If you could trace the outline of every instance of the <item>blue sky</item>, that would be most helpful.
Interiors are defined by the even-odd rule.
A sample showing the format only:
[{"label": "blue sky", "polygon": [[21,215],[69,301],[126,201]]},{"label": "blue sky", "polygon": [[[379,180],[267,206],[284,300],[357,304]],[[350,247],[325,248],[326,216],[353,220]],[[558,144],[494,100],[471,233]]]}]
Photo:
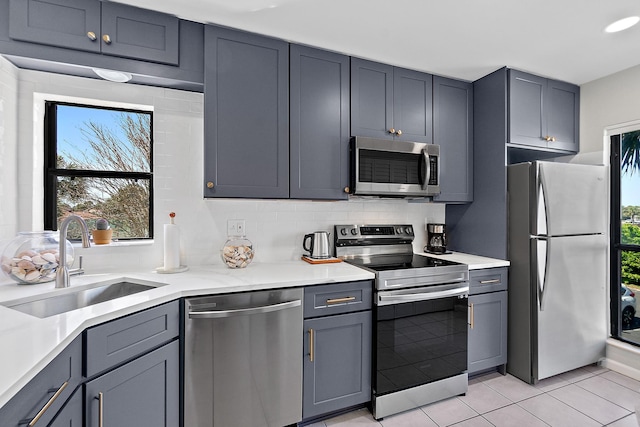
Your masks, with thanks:
[{"label": "blue sky", "polygon": [[628,173],[621,176],[621,206],[640,206],[640,172],[635,172],[632,176]]},{"label": "blue sky", "polygon": [[83,137],[80,128],[90,121],[102,124],[109,129],[123,141],[128,141],[118,125],[118,122],[121,112],[119,111],[78,107],[63,105],[59,105],[57,111],[58,129],[57,127],[58,153],[61,154],[68,153],[75,156],[82,152],[90,149],[89,145]]}]

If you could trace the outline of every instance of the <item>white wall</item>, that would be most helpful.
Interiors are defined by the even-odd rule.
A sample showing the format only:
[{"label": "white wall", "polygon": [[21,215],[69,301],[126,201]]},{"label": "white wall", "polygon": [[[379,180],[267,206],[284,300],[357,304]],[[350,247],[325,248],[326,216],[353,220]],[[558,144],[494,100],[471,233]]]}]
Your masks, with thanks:
[{"label": "white wall", "polygon": [[17,138],[17,114],[18,70],[5,60],[0,58],[0,239],[5,235],[15,235],[18,229],[17,185],[17,148],[16,144]]},{"label": "white wall", "polygon": [[[302,253],[301,245],[304,234],[318,230],[333,231],[333,225],[341,223],[410,223],[418,230],[414,247],[420,250],[425,244],[424,224],[427,219],[432,222],[444,222],[444,205],[428,203],[413,203],[403,200],[356,200],[331,202],[222,199],[204,200],[202,196],[203,174],[203,94],[132,85],[31,71],[19,70],[19,137],[4,138],[11,149],[18,145],[18,180],[2,177],[2,183],[13,192],[19,190],[20,196],[11,201],[20,203],[18,231],[42,229],[42,103],[47,98],[73,97],[150,106],[154,109],[154,220],[156,237],[152,244],[118,247],[95,247],[75,252],[84,254],[85,270],[95,272],[119,269],[150,269],[162,265],[162,224],[168,222],[168,213],[175,210],[182,237],[182,263],[187,265],[220,264],[219,250],[226,241],[227,219],[246,219],[247,237],[254,242],[256,250],[255,262],[297,259]],[[0,229],[0,240],[14,237],[15,229]],[[0,58],[0,63],[7,67],[6,61]],[[10,109],[16,109],[10,98]],[[2,81],[11,79],[0,75]]]},{"label": "white wall", "polygon": [[588,83],[581,86],[581,109],[580,116],[581,126],[580,137],[581,153],[603,151],[605,158],[605,163],[608,164],[608,147],[603,144],[603,136],[605,128],[624,123],[640,120],[640,66],[637,66]]}]

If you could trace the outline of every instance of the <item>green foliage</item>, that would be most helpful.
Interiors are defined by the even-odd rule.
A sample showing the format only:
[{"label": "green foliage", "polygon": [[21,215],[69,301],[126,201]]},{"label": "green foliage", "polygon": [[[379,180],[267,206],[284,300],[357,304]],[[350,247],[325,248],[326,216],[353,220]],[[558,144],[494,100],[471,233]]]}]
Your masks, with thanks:
[{"label": "green foliage", "polygon": [[[622,278],[622,283],[640,285],[640,252],[622,251],[621,256]],[[631,245],[636,245],[640,246],[640,226],[635,224],[623,223],[621,226],[621,243]]]},{"label": "green foliage", "polygon": [[629,172],[631,176],[635,172],[640,171],[640,131],[633,131],[631,132],[623,133],[621,143],[621,171],[625,174]]}]

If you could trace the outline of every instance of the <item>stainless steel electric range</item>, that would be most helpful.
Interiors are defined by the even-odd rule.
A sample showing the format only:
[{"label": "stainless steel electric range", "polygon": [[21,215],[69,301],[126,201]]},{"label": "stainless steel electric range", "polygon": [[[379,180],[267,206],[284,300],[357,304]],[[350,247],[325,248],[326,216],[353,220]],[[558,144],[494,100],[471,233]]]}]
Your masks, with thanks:
[{"label": "stainless steel electric range", "polygon": [[466,393],[468,384],[467,365],[468,298],[469,285],[468,265],[413,253],[414,231],[412,225],[336,225],[334,237],[336,257],[375,273],[372,399],[372,415],[377,419],[450,397]]}]

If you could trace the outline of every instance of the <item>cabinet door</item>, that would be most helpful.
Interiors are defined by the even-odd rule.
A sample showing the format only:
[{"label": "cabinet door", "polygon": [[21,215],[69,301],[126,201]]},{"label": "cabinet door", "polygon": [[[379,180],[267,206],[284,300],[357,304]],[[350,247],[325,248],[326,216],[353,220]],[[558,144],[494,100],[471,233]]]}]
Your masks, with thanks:
[{"label": "cabinet door", "polygon": [[[87,383],[85,396],[86,426],[90,427],[109,426],[170,427],[179,426],[179,349],[178,340],[173,342],[130,362]],[[99,408],[101,402],[103,410],[101,425],[99,422]]]},{"label": "cabinet door", "polygon": [[356,58],[351,58],[351,117],[352,135],[393,139],[395,134],[389,133],[393,126],[393,66],[377,63]]},{"label": "cabinet door", "polygon": [[204,158],[205,163],[204,184],[204,197],[289,198],[289,171],[288,46],[286,42],[241,32],[208,26],[205,30],[205,96],[204,109],[205,135]]},{"label": "cabinet door", "polygon": [[434,197],[434,201],[445,202],[473,202],[473,87],[471,83],[434,76],[433,81],[433,95],[434,143],[440,145],[440,195]]},{"label": "cabinet door", "polygon": [[82,339],[78,337],[42,370],[7,403],[0,410],[0,427],[13,427],[24,426],[38,417],[37,425],[47,425],[81,381],[82,361]]},{"label": "cabinet door", "polygon": [[471,323],[468,336],[468,367],[470,374],[502,365],[507,362],[507,291],[500,291],[491,293],[469,296]]},{"label": "cabinet door", "polygon": [[64,405],[55,418],[47,427],[83,427],[83,406],[84,402],[82,390],[82,386],[76,390],[72,396]]},{"label": "cabinet door", "polygon": [[348,194],[344,189],[348,186],[349,148],[349,60],[347,56],[291,44],[290,54],[290,197],[305,199],[347,199]]},{"label": "cabinet door", "polygon": [[371,356],[372,314],[370,310],[355,313],[304,320],[305,330],[303,396],[303,419],[308,419],[312,417],[370,401],[371,397]]},{"label": "cabinet door", "polygon": [[[100,12],[101,2],[96,0],[11,0],[10,7],[9,34],[12,39],[81,50],[100,52],[100,43],[99,39],[101,32]],[[93,32],[93,37],[90,36],[89,32]]]},{"label": "cabinet door", "polygon": [[179,20],[174,16],[121,4],[109,2],[102,2],[102,52],[106,54],[150,61],[169,64],[178,65],[179,43]]},{"label": "cabinet door", "polygon": [[400,68],[394,68],[393,101],[393,127],[396,133],[396,138],[407,141],[429,143],[433,143],[432,112],[433,95],[432,76],[428,74]]},{"label": "cabinet door", "polygon": [[577,153],[579,150],[579,121],[580,99],[580,90],[578,86],[554,80],[548,80],[547,91],[547,134],[555,139],[549,142],[549,148],[571,151]]},{"label": "cabinet door", "polygon": [[547,148],[547,126],[545,115],[545,96],[547,80],[541,77],[509,69],[509,143],[527,145],[533,147]]}]

